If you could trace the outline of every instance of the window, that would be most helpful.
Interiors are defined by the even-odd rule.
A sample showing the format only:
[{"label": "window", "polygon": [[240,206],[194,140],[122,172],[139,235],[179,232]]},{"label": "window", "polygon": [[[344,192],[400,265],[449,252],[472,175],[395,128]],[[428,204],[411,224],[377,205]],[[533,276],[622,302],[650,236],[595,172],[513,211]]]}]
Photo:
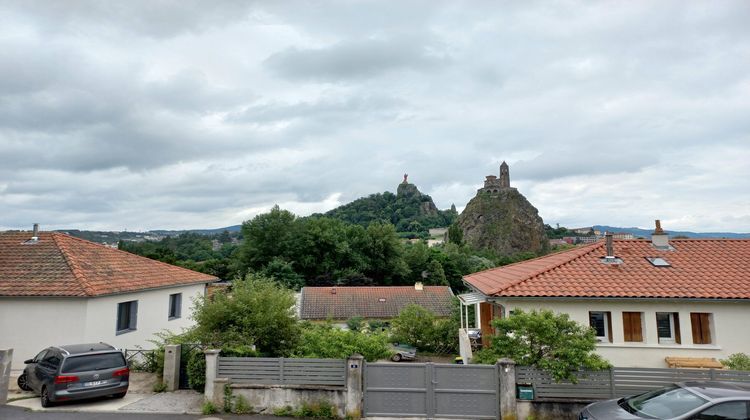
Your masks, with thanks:
[{"label": "window", "polygon": [[693,418],[699,420],[717,420],[721,419],[734,420],[744,420],[748,419],[748,412],[747,403],[743,401],[736,401],[732,402],[728,402],[719,404],[705,410]]},{"label": "window", "polygon": [[138,301],[131,301],[125,302],[118,303],[117,318],[116,334],[120,334],[136,330],[137,322],[137,307]]},{"label": "window", "polygon": [[59,367],[61,360],[60,356],[57,352],[53,351],[48,351],[44,357],[38,365],[42,367],[51,370],[55,370]]},{"label": "window", "polygon": [[611,325],[611,316],[610,312],[597,311],[589,312],[589,321],[590,325],[596,332],[596,336],[599,342],[612,342]]},{"label": "window", "polygon": [[658,336],[659,344],[681,344],[679,318],[678,313],[664,312],[657,312],[656,315],[657,332]]},{"label": "window", "polygon": [[711,313],[690,313],[693,339],[693,344],[711,344],[712,342],[710,322],[711,320]]},{"label": "window", "polygon": [[624,337],[624,341],[629,342],[643,342],[642,323],[642,312],[622,312],[623,319]]},{"label": "window", "polygon": [[668,261],[663,258],[659,257],[646,257],[646,258],[653,266],[658,267],[671,267],[671,265]]},{"label": "window", "polygon": [[181,299],[182,293],[178,293],[176,294],[170,294],[169,299],[169,309],[168,320],[177,319],[181,317]]}]

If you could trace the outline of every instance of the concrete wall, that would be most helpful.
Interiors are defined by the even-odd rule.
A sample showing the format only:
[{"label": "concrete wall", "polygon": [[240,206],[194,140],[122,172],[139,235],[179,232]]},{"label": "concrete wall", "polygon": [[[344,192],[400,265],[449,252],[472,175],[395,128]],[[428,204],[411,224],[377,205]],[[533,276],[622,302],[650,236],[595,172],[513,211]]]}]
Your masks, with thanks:
[{"label": "concrete wall", "polygon": [[[105,342],[120,348],[133,348],[140,346],[147,349],[154,346],[148,340],[154,338],[154,334],[166,329],[176,332],[195,324],[190,317],[193,309],[193,297],[203,295],[205,288],[204,284],[92,298],[0,298],[0,348],[14,348],[13,372],[18,372],[24,368],[23,361],[33,357],[40,351],[48,346],[89,342]],[[138,300],[137,330],[116,335],[117,303]],[[168,320],[169,294],[182,293],[182,318]]]},{"label": "concrete wall", "polygon": [[[516,308],[526,310],[546,308],[558,313],[567,313],[574,320],[584,325],[589,325],[589,311],[610,311],[611,317],[613,342],[599,343],[596,351],[617,367],[643,367],[666,368],[665,357],[669,356],[725,358],[732,353],[743,352],[747,353],[750,348],[750,330],[746,325],[747,316],[750,311],[750,303],[740,302],[710,302],[667,300],[648,301],[626,300],[591,300],[587,299],[569,300],[548,299],[544,300],[520,299],[505,299],[497,301],[505,307],[507,313]],[[659,344],[656,327],[656,312],[678,312],[679,318],[682,344]],[[702,345],[693,344],[690,317],[690,312],[705,312],[713,314],[712,331],[712,344]],[[622,311],[643,312],[643,329],[644,343],[625,342],[624,337],[622,316]]]},{"label": "concrete wall", "polygon": [[247,400],[249,405],[253,406],[256,411],[266,410],[271,413],[275,408],[282,408],[286,406],[290,406],[294,408],[299,408],[305,403],[312,403],[318,401],[325,401],[337,408],[339,416],[343,417],[346,413],[346,399],[347,393],[346,389],[326,389],[319,387],[308,387],[310,388],[299,387],[251,385],[239,384],[230,384],[234,396],[243,395]]},{"label": "concrete wall", "polygon": [[517,401],[517,419],[550,420],[574,420],[578,419],[578,414],[590,403],[586,402],[549,402],[527,401]]},{"label": "concrete wall", "polygon": [[[191,315],[193,310],[193,298],[204,294],[205,288],[204,284],[186,286],[99,297],[88,299],[87,310],[85,340],[94,342],[103,341],[120,348],[133,348],[138,345],[144,348],[153,348],[153,344],[147,340],[154,339],[154,334],[166,329],[178,333],[183,329],[194,325]],[[117,335],[116,330],[117,313],[118,303],[138,300],[137,330]],[[182,305],[181,318],[168,320],[169,302],[169,294],[182,293]]]},{"label": "concrete wall", "polygon": [[84,341],[84,328],[86,313],[86,304],[85,299],[71,298],[0,298],[0,348],[14,348],[12,370],[17,371],[24,369],[23,361],[32,358],[41,350],[51,345],[69,343],[78,343]]}]

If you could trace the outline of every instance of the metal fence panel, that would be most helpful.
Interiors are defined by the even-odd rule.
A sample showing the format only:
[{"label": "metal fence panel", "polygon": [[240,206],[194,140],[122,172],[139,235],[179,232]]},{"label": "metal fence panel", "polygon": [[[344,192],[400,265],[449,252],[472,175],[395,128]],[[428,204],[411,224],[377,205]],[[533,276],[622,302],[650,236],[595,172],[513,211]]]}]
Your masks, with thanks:
[{"label": "metal fence panel", "polygon": [[312,385],[342,387],[346,386],[346,361],[342,359],[299,359],[275,358],[226,357],[219,357],[218,368],[218,376],[229,378],[234,382],[239,383],[270,385]]},{"label": "metal fence panel", "polygon": [[704,381],[713,380],[750,382],[750,372],[707,369],[640,368],[614,368],[602,371],[582,371],[577,374],[578,383],[572,383],[568,381],[557,382],[547,372],[534,368],[519,366],[516,370],[516,381],[520,384],[530,384],[534,387],[536,399],[568,399],[589,400],[615,398],[637,394],[670,385],[675,382],[688,381]]},{"label": "metal fence panel", "polygon": [[488,419],[497,418],[499,406],[499,383],[495,366],[475,366],[423,363],[398,364],[394,363],[365,364],[365,415],[370,416],[397,417],[426,417]]}]

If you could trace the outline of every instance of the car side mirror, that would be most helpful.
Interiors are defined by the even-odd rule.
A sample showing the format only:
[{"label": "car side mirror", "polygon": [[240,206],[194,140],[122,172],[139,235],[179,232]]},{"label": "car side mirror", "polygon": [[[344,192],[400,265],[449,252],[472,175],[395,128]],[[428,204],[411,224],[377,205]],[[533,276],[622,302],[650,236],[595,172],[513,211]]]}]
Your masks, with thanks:
[{"label": "car side mirror", "polygon": [[32,359],[28,359],[24,361],[24,364],[27,364],[34,363],[34,360]]}]

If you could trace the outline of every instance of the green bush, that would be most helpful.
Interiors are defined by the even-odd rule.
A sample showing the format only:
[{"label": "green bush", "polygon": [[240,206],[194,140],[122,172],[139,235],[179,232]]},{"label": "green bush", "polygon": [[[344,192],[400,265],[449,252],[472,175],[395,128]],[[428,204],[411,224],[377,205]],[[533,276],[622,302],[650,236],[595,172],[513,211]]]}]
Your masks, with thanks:
[{"label": "green bush", "polygon": [[510,317],[493,320],[492,325],[496,328],[497,334],[491,337],[491,347],[478,351],[471,361],[478,363],[494,364],[500,358],[505,357],[513,359],[521,366],[533,366],[549,372],[556,381],[568,380],[577,382],[576,372],[581,369],[599,370],[610,367],[608,362],[595,353],[597,343],[594,330],[588,326],[579,324],[571,319],[567,314],[556,314],[549,310],[532,311],[514,310]]},{"label": "green bush", "polygon": [[288,405],[283,407],[273,409],[273,414],[276,416],[286,416],[284,417],[292,416],[296,413],[295,412],[291,406]]},{"label": "green bush", "polygon": [[324,419],[337,419],[338,417],[335,407],[329,402],[324,400],[309,403],[305,402],[300,409],[295,412],[295,417],[317,418]]},{"label": "green bush", "polygon": [[361,354],[369,362],[390,357],[391,353],[388,336],[380,332],[368,333],[340,329],[328,324],[321,324],[303,323],[302,333],[297,345],[292,352],[292,357],[311,358],[331,358],[338,359],[345,358],[355,353]]},{"label": "green bush", "polygon": [[244,396],[239,395],[235,397],[234,406],[232,412],[236,414],[247,414],[252,412],[253,408],[248,402]]},{"label": "green bush", "polygon": [[206,380],[205,376],[206,368],[206,362],[204,353],[201,351],[194,351],[189,354],[189,358],[187,364],[187,372],[189,387],[199,392],[203,392],[205,388],[205,384]]},{"label": "green bush", "polygon": [[225,384],[223,389],[224,393],[223,406],[223,411],[226,413],[230,413],[232,410],[232,405],[233,393],[230,385],[229,384]]},{"label": "green bush", "polygon": [[392,341],[411,345],[424,352],[442,354],[452,354],[458,351],[458,336],[457,332],[459,327],[458,314],[446,319],[437,319],[435,314],[421,306],[413,304],[405,307],[393,321],[391,331]]},{"label": "green bush", "polygon": [[735,353],[730,355],[727,359],[720,360],[723,365],[732,370],[750,371],[750,356],[744,353]]},{"label": "green bush", "polygon": [[153,387],[153,392],[158,393],[160,393],[166,391],[166,385],[165,383],[160,381],[160,382],[155,383]]},{"label": "green bush", "polygon": [[352,331],[361,331],[364,324],[363,319],[362,317],[358,316],[354,316],[346,321],[348,329]]},{"label": "green bush", "polygon": [[216,414],[218,411],[214,404],[210,401],[205,401],[203,405],[202,406],[202,414],[205,415]]}]

